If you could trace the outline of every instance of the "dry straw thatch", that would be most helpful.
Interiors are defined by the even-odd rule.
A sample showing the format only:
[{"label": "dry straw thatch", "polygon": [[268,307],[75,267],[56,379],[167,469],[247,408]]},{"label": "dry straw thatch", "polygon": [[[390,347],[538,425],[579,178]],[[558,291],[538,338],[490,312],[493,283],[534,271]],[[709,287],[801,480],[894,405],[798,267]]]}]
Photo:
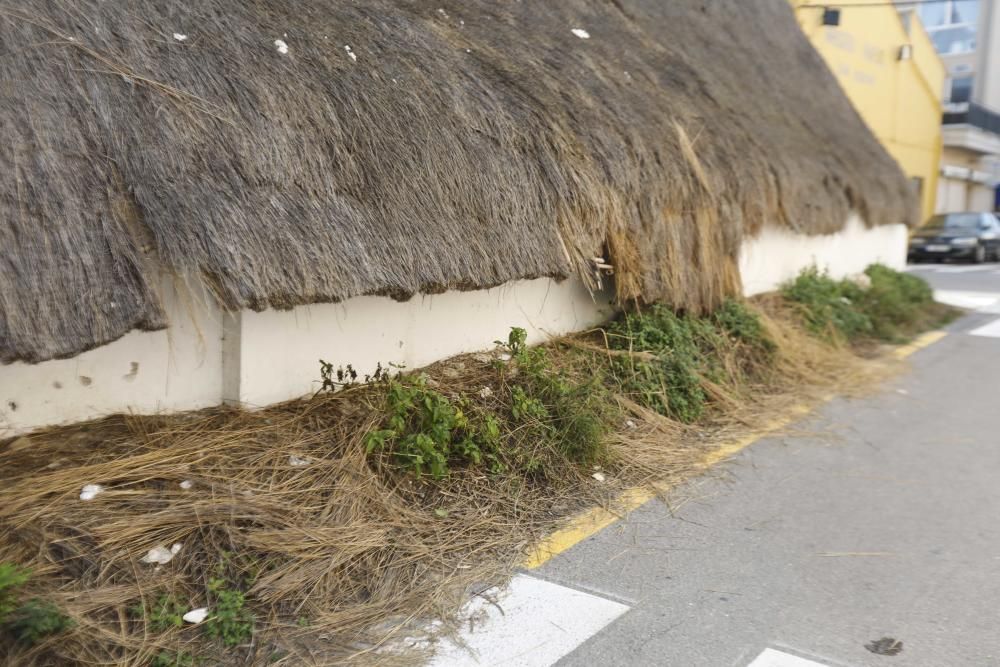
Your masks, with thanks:
[{"label": "dry straw thatch", "polygon": [[591,258],[605,255],[616,266],[618,297],[664,302],[700,311],[738,289],[737,255],[741,239],[768,221],[811,234],[839,229],[852,208],[872,225],[912,220],[915,205],[903,175],[866,128],[798,27],[786,0],[568,0],[559,2],[275,0],[234,1],[0,0],[0,297],[0,362],[66,357],[113,340],[131,330],[167,326],[157,287],[160,270],[207,282],[226,308],[281,308],[377,293],[404,299],[417,292],[480,288],[528,277],[591,275]]}]

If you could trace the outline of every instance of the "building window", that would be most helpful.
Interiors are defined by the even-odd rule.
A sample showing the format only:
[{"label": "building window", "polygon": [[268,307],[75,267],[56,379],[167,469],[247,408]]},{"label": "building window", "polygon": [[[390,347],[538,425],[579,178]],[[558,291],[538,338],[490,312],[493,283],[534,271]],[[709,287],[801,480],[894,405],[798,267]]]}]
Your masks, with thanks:
[{"label": "building window", "polygon": [[934,43],[937,51],[943,55],[967,53],[975,50],[979,9],[979,0],[941,0],[934,2],[927,2],[919,6],[919,14],[923,23]]},{"label": "building window", "polygon": [[973,77],[968,76],[954,78],[951,80],[950,91],[948,102],[953,104],[966,103],[970,101],[972,92]]}]

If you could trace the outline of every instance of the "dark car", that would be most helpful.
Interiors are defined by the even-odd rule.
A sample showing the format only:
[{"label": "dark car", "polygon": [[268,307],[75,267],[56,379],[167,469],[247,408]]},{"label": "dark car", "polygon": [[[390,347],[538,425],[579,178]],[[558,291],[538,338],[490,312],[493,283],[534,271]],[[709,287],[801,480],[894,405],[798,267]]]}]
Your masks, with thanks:
[{"label": "dark car", "polygon": [[965,259],[973,262],[980,263],[989,259],[1000,261],[1000,220],[992,213],[969,212],[940,214],[933,217],[916,231],[910,240],[908,250],[908,260],[914,262],[925,260],[940,261],[947,259]]}]

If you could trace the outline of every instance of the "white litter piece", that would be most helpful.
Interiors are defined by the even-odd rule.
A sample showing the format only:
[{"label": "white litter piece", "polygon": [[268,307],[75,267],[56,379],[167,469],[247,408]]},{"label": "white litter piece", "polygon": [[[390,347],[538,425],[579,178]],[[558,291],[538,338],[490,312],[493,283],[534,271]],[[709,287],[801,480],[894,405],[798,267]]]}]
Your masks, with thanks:
[{"label": "white litter piece", "polygon": [[595,480],[597,480],[598,482],[602,482],[606,481],[606,477],[603,473],[599,472],[596,472],[591,475]]},{"label": "white litter piece", "polygon": [[757,657],[748,667],[827,667],[826,665],[777,650],[768,648]]},{"label": "white litter piece", "polygon": [[280,39],[274,40],[274,44],[277,49],[279,53],[283,55],[288,54],[289,48],[286,42]]},{"label": "white litter piece", "polygon": [[182,549],[182,543],[174,543],[169,549],[162,546],[157,546],[149,550],[146,556],[139,560],[144,563],[161,565],[169,563]]},{"label": "white litter piece", "polygon": [[296,467],[302,467],[310,465],[312,462],[312,460],[306,457],[301,457],[294,455],[289,455],[289,465]]},{"label": "white litter piece", "polygon": [[183,615],[182,618],[186,623],[197,624],[205,620],[208,614],[208,608],[196,608]]},{"label": "white litter piece", "polygon": [[357,55],[354,53],[349,45],[345,45],[344,47],[346,52],[350,56],[352,60],[356,62],[357,60]]},{"label": "white litter piece", "polygon": [[630,419],[629,419],[625,421],[625,426],[630,429],[634,429],[633,430],[637,428],[637,426],[634,420]]},{"label": "white litter piece", "polygon": [[489,386],[485,386],[479,391],[479,395],[483,398],[487,398],[492,396],[494,392]]},{"label": "white litter piece", "polygon": [[589,39],[590,35],[585,29],[575,28],[570,31],[577,37],[583,39]]},{"label": "white litter piece", "polygon": [[179,483],[180,488],[184,490],[190,490],[193,486],[193,482],[190,480],[184,480]]},{"label": "white litter piece", "polygon": [[91,500],[105,490],[103,486],[99,484],[87,484],[82,489],[80,495],[80,500],[85,501]]},{"label": "white litter piece", "polygon": [[186,34],[178,33],[174,32],[176,33],[173,33],[173,38],[177,41],[184,41],[188,39],[188,37]]},{"label": "white litter piece", "polygon": [[522,574],[515,576],[505,591],[492,590],[472,600],[463,610],[477,621],[467,624],[458,643],[444,641],[429,664],[433,667],[475,667],[504,665],[510,667],[549,667],[627,611],[629,606]]}]

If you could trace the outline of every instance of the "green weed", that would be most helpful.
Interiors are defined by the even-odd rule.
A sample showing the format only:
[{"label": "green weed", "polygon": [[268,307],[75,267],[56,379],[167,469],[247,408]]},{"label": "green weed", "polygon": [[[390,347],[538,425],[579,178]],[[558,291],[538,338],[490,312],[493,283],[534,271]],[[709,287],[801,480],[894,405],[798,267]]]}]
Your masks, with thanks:
[{"label": "green weed", "polygon": [[939,311],[933,299],[933,291],[925,281],[915,276],[893,270],[883,265],[875,264],[864,271],[871,281],[870,287],[864,291],[859,305],[872,322],[871,332],[876,338],[889,342],[904,342],[918,331],[936,326],[934,314]]},{"label": "green weed", "polygon": [[5,633],[24,644],[34,644],[46,636],[66,630],[72,626],[72,621],[56,607],[53,603],[36,598],[32,598],[20,604],[18,598],[19,589],[30,580],[30,571],[13,563],[3,562],[0,566],[0,625]]},{"label": "green weed", "polygon": [[53,603],[36,598],[32,598],[12,611],[6,619],[5,628],[19,642],[31,645],[35,644],[44,637],[61,632],[70,628],[73,624],[72,620],[62,613]]},{"label": "green weed", "polygon": [[140,618],[145,618],[154,632],[163,632],[184,626],[183,615],[186,611],[186,607],[179,602],[171,595],[164,594],[159,596],[151,608],[146,609],[144,601],[133,607],[133,613]]},{"label": "green weed", "polygon": [[0,566],[0,623],[17,608],[17,590],[29,580],[31,572],[12,563],[2,562]]},{"label": "green weed", "polygon": [[499,437],[499,426],[494,422],[473,424],[460,407],[443,395],[429,387],[425,376],[414,376],[387,381],[385,427],[368,432],[364,439],[367,453],[388,449],[399,465],[419,475],[428,473],[437,480],[448,475],[450,464],[457,460],[477,465],[482,462],[484,449],[489,449]]},{"label": "green weed", "polygon": [[[773,341],[769,339],[758,315],[740,301],[729,300],[707,318],[679,314],[664,305],[653,305],[641,311],[626,313],[608,327],[608,345],[614,350],[629,353],[610,360],[614,380],[622,391],[641,404],[663,414],[687,423],[697,421],[703,414],[707,404],[704,379],[719,384],[735,385],[743,382],[745,373],[768,361],[776,349]],[[735,359],[735,364],[724,363],[727,358]]]},{"label": "green weed", "polygon": [[150,667],[193,667],[195,664],[195,659],[193,655],[187,652],[181,651],[175,652],[163,650],[156,654],[150,662]]},{"label": "green weed", "polygon": [[813,267],[803,271],[792,281],[782,286],[781,291],[786,299],[797,305],[807,327],[813,334],[831,341],[843,339],[849,340],[872,334],[873,328],[871,318],[859,307],[864,295],[861,287],[853,282],[845,280],[835,280]]},{"label": "green weed", "polygon": [[782,287],[783,296],[796,305],[808,329],[824,339],[851,341],[871,339],[894,343],[905,342],[918,332],[941,325],[953,316],[952,310],[934,302],[931,288],[922,279],[875,263],[864,271],[871,285],[863,286],[852,280],[836,280],[814,268],[804,271],[792,281]]},{"label": "green weed", "polygon": [[694,422],[702,415],[706,400],[706,395],[701,385],[701,376],[712,374],[717,369],[711,357],[703,353],[704,348],[714,348],[721,345],[717,333],[710,322],[678,315],[665,306],[655,305],[641,312],[628,313],[608,327],[609,346],[615,350],[639,353],[613,359],[612,364],[615,376],[622,389],[640,403],[660,413],[687,422]]},{"label": "green weed", "polygon": [[710,317],[713,324],[732,341],[740,343],[768,357],[772,356],[776,349],[774,341],[769,338],[758,315],[743,302],[733,299],[728,299]]},{"label": "green weed", "polygon": [[255,618],[247,607],[244,593],[236,588],[226,578],[216,577],[209,580],[208,588],[210,601],[210,614],[203,623],[203,631],[209,637],[220,640],[227,646],[232,647],[249,641],[253,634]]},{"label": "green weed", "polygon": [[[605,458],[605,441],[613,403],[604,386],[601,377],[592,375],[586,381],[574,380],[567,373],[556,368],[547,350],[541,347],[526,347],[526,332],[523,328],[513,327],[505,345],[510,352],[518,374],[511,379],[511,415],[515,422],[527,427],[529,436],[549,445],[564,458],[576,463],[592,463]],[[538,467],[538,461],[529,459],[526,468],[533,473]]]}]

